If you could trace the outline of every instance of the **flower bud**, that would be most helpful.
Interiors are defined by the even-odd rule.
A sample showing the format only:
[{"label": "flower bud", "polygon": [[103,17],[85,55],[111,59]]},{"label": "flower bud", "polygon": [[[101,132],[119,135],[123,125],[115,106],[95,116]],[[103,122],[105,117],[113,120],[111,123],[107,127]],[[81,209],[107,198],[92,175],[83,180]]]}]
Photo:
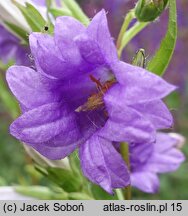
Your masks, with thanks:
[{"label": "flower bud", "polygon": [[141,22],[149,22],[153,21],[158,17],[159,17],[166,7],[168,0],[139,0],[137,4],[136,3],[135,12],[136,18]]}]

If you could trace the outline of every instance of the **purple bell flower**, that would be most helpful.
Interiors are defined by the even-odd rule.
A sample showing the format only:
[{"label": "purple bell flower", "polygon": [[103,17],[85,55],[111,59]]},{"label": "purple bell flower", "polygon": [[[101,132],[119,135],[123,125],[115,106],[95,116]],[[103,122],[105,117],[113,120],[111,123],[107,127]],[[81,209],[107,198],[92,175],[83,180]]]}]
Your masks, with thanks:
[{"label": "purple bell flower", "polygon": [[150,144],[152,143],[140,145],[141,144],[131,145],[130,149],[131,165],[131,185],[145,192],[150,193],[156,193],[159,188],[159,178],[157,174],[172,172],[176,171],[185,159],[184,155],[178,148],[181,144],[182,140],[182,136],[174,136],[174,134],[157,133],[157,138],[155,144]]},{"label": "purple bell flower", "polygon": [[77,148],[79,148],[81,164],[84,175],[94,183],[98,184],[111,194],[114,188],[121,188],[127,186],[130,182],[129,172],[125,163],[121,156],[114,147],[113,142],[144,143],[148,143],[153,142],[156,138],[156,129],[167,128],[172,127],[172,116],[161,99],[176,88],[169,84],[161,78],[141,68],[130,65],[120,61],[118,58],[116,48],[109,32],[105,11],[101,10],[93,19],[87,28],[72,17],[58,17],[55,24],[55,29],[54,36],[41,33],[32,33],[29,38],[31,51],[35,61],[36,70],[22,66],[14,66],[9,69],[7,73],[7,79],[10,89],[19,101],[23,114],[13,122],[10,128],[10,133],[18,139],[26,143],[46,157],[53,160],[61,159],[69,155]]}]

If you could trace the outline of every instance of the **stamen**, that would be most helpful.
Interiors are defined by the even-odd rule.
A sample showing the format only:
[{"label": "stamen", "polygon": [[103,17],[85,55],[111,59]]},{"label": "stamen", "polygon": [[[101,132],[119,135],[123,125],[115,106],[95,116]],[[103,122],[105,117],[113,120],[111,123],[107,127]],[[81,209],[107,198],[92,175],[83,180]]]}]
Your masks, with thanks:
[{"label": "stamen", "polygon": [[[93,81],[95,83],[96,83],[98,89],[99,89],[102,88],[103,86],[100,81],[100,79],[97,79],[92,75],[89,76],[92,82]],[[99,88],[99,87],[100,87],[100,88]]]},{"label": "stamen", "polygon": [[90,78],[97,84],[97,87],[99,87],[99,92],[93,94],[88,98],[87,102],[80,106],[74,111],[79,112],[83,112],[93,110],[95,110],[103,107],[104,105],[103,97],[104,95],[111,86],[115,84],[116,80],[115,79],[111,80],[110,80],[106,82],[102,85],[99,80],[98,80],[94,77],[91,74]]}]

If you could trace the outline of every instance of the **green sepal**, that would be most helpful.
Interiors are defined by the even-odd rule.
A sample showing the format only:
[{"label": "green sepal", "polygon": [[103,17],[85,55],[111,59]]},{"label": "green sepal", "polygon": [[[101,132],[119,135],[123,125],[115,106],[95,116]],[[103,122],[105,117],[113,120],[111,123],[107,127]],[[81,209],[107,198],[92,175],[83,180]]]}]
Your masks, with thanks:
[{"label": "green sepal", "polygon": [[76,150],[71,154],[69,156],[69,163],[71,168],[73,172],[76,176],[80,176],[82,178],[83,176],[81,171],[80,162],[79,156],[78,154],[78,150]]},{"label": "green sepal", "polygon": [[60,168],[55,168],[49,167],[42,171],[40,170],[43,175],[44,175],[50,180],[54,183],[56,184],[64,190],[64,191],[69,192],[75,192],[80,191],[82,184],[81,179],[74,175],[74,173],[70,170],[68,170]]}]

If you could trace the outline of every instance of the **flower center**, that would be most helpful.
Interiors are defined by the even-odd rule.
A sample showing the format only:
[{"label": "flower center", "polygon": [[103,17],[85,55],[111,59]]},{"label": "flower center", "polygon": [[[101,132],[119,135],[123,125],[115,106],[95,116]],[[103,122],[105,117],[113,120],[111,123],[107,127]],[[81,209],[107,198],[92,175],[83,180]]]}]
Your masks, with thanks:
[{"label": "flower center", "polygon": [[104,103],[103,98],[104,94],[106,93],[108,89],[116,83],[116,80],[114,79],[109,80],[102,84],[100,81],[101,80],[96,79],[94,76],[90,75],[90,79],[94,82],[95,82],[98,90],[98,92],[93,94],[88,98],[87,102],[80,106],[74,111],[78,112],[82,112],[94,110],[104,107]]}]

